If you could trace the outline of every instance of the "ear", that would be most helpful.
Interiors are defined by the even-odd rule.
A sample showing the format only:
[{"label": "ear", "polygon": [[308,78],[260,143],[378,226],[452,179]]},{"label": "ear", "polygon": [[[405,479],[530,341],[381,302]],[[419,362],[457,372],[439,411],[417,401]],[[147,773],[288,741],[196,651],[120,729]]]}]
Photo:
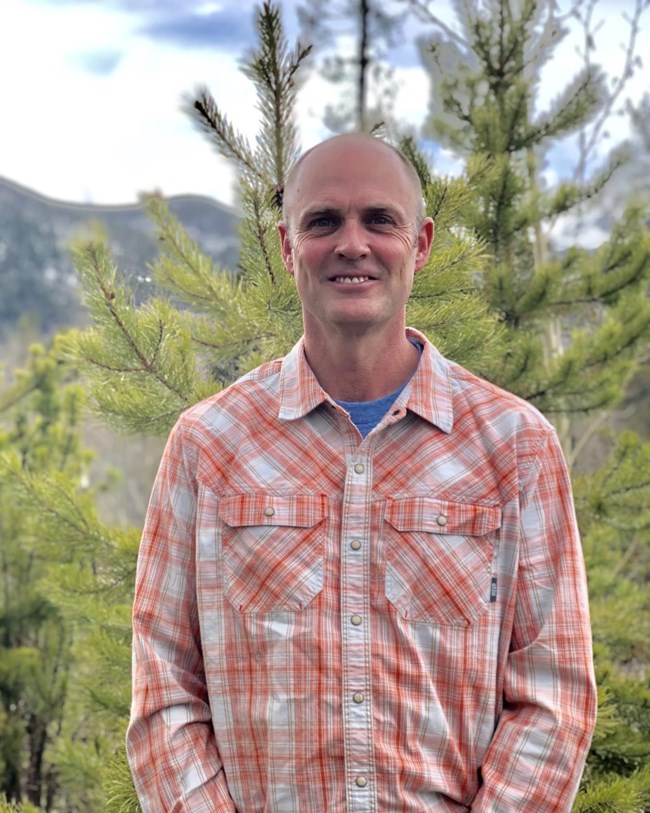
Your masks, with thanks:
[{"label": "ear", "polygon": [[424,266],[428,260],[434,236],[435,227],[432,217],[426,217],[421,224],[419,232],[417,236],[416,248],[415,265],[414,269],[415,273],[419,272]]},{"label": "ear", "polygon": [[288,272],[293,276],[294,273],[292,248],[290,243],[287,224],[282,221],[278,223],[278,230],[280,238],[281,248],[281,253],[284,264]]}]

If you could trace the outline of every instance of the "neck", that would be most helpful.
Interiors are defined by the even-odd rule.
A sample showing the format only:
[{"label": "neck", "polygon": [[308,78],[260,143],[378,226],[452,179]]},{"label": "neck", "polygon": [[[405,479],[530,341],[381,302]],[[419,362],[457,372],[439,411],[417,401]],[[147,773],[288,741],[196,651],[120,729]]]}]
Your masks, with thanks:
[{"label": "neck", "polygon": [[378,336],[372,333],[353,336],[332,333],[324,341],[305,332],[305,352],[310,366],[321,386],[332,398],[348,401],[360,401],[375,400],[391,393],[403,384],[415,371],[419,358],[418,350],[407,338],[403,328],[397,336]]}]

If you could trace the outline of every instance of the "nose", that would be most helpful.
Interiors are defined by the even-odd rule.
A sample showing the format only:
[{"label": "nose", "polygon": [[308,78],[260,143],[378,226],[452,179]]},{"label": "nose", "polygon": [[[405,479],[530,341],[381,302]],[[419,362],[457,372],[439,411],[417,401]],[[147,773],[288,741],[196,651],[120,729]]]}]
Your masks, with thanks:
[{"label": "nose", "polygon": [[361,259],[369,254],[369,248],[367,240],[367,235],[362,223],[355,219],[351,219],[345,221],[337,231],[337,241],[335,251],[339,257],[351,260]]}]

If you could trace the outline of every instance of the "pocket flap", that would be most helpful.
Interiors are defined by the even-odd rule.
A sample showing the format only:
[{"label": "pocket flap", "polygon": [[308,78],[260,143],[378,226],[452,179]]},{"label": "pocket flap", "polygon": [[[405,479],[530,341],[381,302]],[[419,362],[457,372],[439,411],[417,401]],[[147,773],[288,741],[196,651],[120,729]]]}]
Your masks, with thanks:
[{"label": "pocket flap", "polygon": [[219,505],[219,518],[231,527],[250,526],[274,526],[311,527],[323,520],[327,514],[327,495],[307,494],[282,496],[260,493],[243,493],[222,498]]},{"label": "pocket flap", "polygon": [[386,519],[397,531],[422,531],[441,534],[457,534],[469,536],[483,536],[499,528],[501,524],[501,507],[497,505],[489,506],[455,502],[428,497],[411,497],[388,501],[386,508]]}]

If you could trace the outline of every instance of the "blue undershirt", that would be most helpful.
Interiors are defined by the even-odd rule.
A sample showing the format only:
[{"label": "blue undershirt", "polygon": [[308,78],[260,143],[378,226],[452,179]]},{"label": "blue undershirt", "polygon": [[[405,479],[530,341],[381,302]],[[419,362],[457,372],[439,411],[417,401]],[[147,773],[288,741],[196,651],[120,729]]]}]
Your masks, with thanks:
[{"label": "blue undershirt", "polygon": [[[367,401],[346,401],[333,399],[336,403],[348,412],[352,421],[364,439],[381,420],[399,396],[410,380],[410,376],[401,386],[391,393],[378,399]],[[419,342],[409,339],[418,350],[420,357],[424,348]]]}]

